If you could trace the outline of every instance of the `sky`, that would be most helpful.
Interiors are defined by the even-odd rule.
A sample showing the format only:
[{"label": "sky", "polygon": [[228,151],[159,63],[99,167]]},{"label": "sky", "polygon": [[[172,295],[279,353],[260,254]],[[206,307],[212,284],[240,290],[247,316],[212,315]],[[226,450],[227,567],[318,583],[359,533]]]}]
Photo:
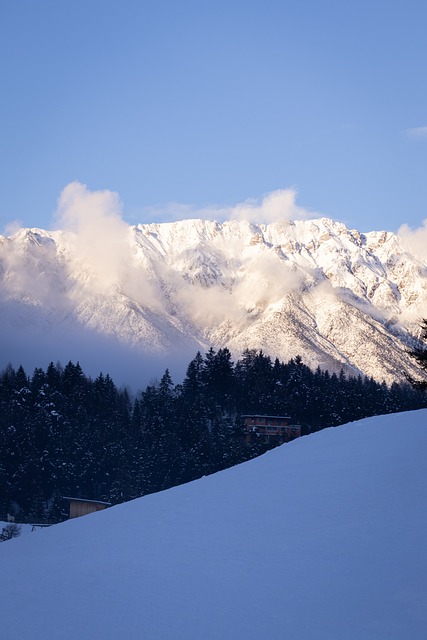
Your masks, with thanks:
[{"label": "sky", "polygon": [[424,541],[427,522],[427,485],[425,481],[426,410],[370,418],[300,438],[248,462],[195,481],[51,527],[0,544],[3,589],[1,626],[3,638],[74,640],[118,640],[200,640],[260,639],[325,640],[411,640],[425,637],[426,622],[427,560]]},{"label": "sky", "polygon": [[0,30],[0,64],[2,99],[0,103],[0,231],[10,229],[16,222],[26,227],[52,228],[59,195],[76,180],[92,191],[109,190],[120,194],[125,221],[131,224],[207,215],[220,218],[224,211],[246,202],[260,203],[267,194],[291,189],[299,206],[316,216],[325,215],[363,231],[378,229],[397,230],[403,223],[417,229],[427,217],[427,84],[424,79],[427,60],[427,4],[422,0],[363,0],[351,3],[338,0],[175,1],[113,0],[3,0]]}]

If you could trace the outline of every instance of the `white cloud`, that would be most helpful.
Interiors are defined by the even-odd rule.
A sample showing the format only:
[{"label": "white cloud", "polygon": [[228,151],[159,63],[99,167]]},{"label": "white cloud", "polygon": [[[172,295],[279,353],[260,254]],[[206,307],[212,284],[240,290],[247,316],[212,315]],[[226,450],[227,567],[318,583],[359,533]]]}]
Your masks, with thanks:
[{"label": "white cloud", "polygon": [[427,260],[427,217],[423,222],[421,227],[414,229],[410,228],[409,225],[405,224],[400,227],[398,231],[399,236],[405,249],[413,253],[421,260]]},{"label": "white cloud", "polygon": [[66,186],[59,198],[57,211],[55,217],[57,228],[73,233],[69,235],[69,248],[71,255],[73,269],[81,269],[87,271],[86,286],[92,293],[106,293],[113,287],[125,293],[129,293],[134,300],[141,304],[158,305],[158,293],[153,287],[145,272],[141,272],[141,267],[136,266],[130,242],[130,227],[122,218],[122,205],[118,195],[108,190],[91,192],[86,186],[78,182],[73,182]]},{"label": "white cloud", "polygon": [[122,219],[122,207],[118,195],[110,191],[89,191],[86,186],[78,182],[73,182],[66,186],[59,197],[58,208],[55,216],[58,227],[62,230],[71,231],[74,235],[70,241],[70,250],[75,260],[89,268],[94,283],[103,290],[114,284],[123,274],[123,257],[129,244],[128,239],[128,226]]},{"label": "white cloud", "polygon": [[261,311],[285,298],[289,294],[298,290],[306,276],[302,271],[296,270],[270,249],[264,248],[244,257],[236,270],[225,271],[223,275],[223,281],[228,281],[228,287],[221,283],[206,287],[196,282],[191,284],[181,279],[176,288],[176,298],[189,315],[191,319],[209,331],[212,327],[224,324],[232,326],[234,331],[238,331],[251,324]]},{"label": "white cloud", "polygon": [[422,127],[409,128],[406,130],[406,134],[410,137],[415,138],[427,138],[427,126],[420,126]]},{"label": "white cloud", "polygon": [[313,214],[296,204],[297,191],[293,189],[274,190],[264,196],[261,202],[249,200],[232,208],[230,214],[231,219],[245,220],[258,223],[267,223],[276,222],[284,219],[291,220],[306,218]]},{"label": "white cloud", "polygon": [[262,200],[250,199],[232,206],[210,206],[199,208],[177,203],[170,203],[162,207],[152,207],[145,209],[145,218],[173,221],[188,219],[200,219],[221,221],[230,220],[245,220],[250,222],[267,224],[285,219],[289,220],[302,219],[313,217],[317,217],[317,214],[301,207],[296,202],[297,190],[290,188],[273,191],[264,195]]},{"label": "white cloud", "polygon": [[23,228],[21,220],[16,220],[9,222],[5,227],[5,228],[4,232],[6,236],[10,236],[13,235]]}]

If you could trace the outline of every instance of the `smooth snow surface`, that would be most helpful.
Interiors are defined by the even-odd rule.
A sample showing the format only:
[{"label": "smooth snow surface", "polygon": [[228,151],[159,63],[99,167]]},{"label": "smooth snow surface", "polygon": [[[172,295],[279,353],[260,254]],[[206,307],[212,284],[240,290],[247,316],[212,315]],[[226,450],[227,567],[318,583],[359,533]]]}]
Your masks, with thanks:
[{"label": "smooth snow surface", "polygon": [[40,640],[134,640],[421,640],[427,632],[427,476],[425,462],[427,447],[427,410],[368,419],[309,436],[285,445],[257,459],[206,478],[44,530],[0,545],[3,590],[0,601],[1,639]]}]

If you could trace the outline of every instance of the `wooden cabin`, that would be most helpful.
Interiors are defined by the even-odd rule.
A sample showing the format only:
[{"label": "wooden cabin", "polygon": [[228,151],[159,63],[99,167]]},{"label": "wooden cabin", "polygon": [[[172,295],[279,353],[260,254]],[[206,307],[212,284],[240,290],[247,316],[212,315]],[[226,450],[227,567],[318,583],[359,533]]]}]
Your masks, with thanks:
[{"label": "wooden cabin", "polygon": [[70,519],[83,516],[92,513],[103,510],[111,505],[111,503],[101,501],[78,498],[68,497],[62,498],[69,501],[69,517]]},{"label": "wooden cabin", "polygon": [[301,425],[290,425],[290,416],[252,415],[243,415],[245,439],[248,443],[252,442],[257,438],[262,438],[268,441],[274,440],[281,443],[289,441],[301,436]]}]

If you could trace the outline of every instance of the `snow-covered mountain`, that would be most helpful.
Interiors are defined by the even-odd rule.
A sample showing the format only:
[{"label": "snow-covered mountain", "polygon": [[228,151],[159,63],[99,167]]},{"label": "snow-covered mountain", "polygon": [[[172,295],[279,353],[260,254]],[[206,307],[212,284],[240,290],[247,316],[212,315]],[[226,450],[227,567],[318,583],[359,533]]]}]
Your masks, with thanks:
[{"label": "snow-covered mountain", "polygon": [[37,640],[118,640],[233,640],[288,639],[297,640],[412,640],[424,638],[427,625],[427,555],[424,548],[427,519],[427,489],[425,459],[427,410],[367,419],[296,440],[247,463],[179,487],[145,497],[0,544],[3,591],[1,598],[1,637]]},{"label": "snow-covered mountain", "polygon": [[[120,343],[143,353],[171,354],[179,350],[191,358],[198,349],[228,347],[236,357],[246,348],[258,349],[284,360],[299,354],[308,365],[336,370],[342,367],[349,372],[360,372],[389,381],[418,373],[406,352],[411,332],[416,332],[418,322],[427,312],[427,264],[408,252],[397,235],[386,232],[359,233],[327,218],[292,222],[285,220],[267,225],[257,225],[243,221],[215,222],[196,220],[157,224],[143,224],[118,230],[117,236],[104,241],[102,227],[83,239],[70,232],[22,229],[10,237],[0,237],[0,300],[3,330],[11,335],[19,329],[28,334],[57,336],[65,342],[72,335],[110,336]],[[74,359],[82,359],[77,347]]]}]

